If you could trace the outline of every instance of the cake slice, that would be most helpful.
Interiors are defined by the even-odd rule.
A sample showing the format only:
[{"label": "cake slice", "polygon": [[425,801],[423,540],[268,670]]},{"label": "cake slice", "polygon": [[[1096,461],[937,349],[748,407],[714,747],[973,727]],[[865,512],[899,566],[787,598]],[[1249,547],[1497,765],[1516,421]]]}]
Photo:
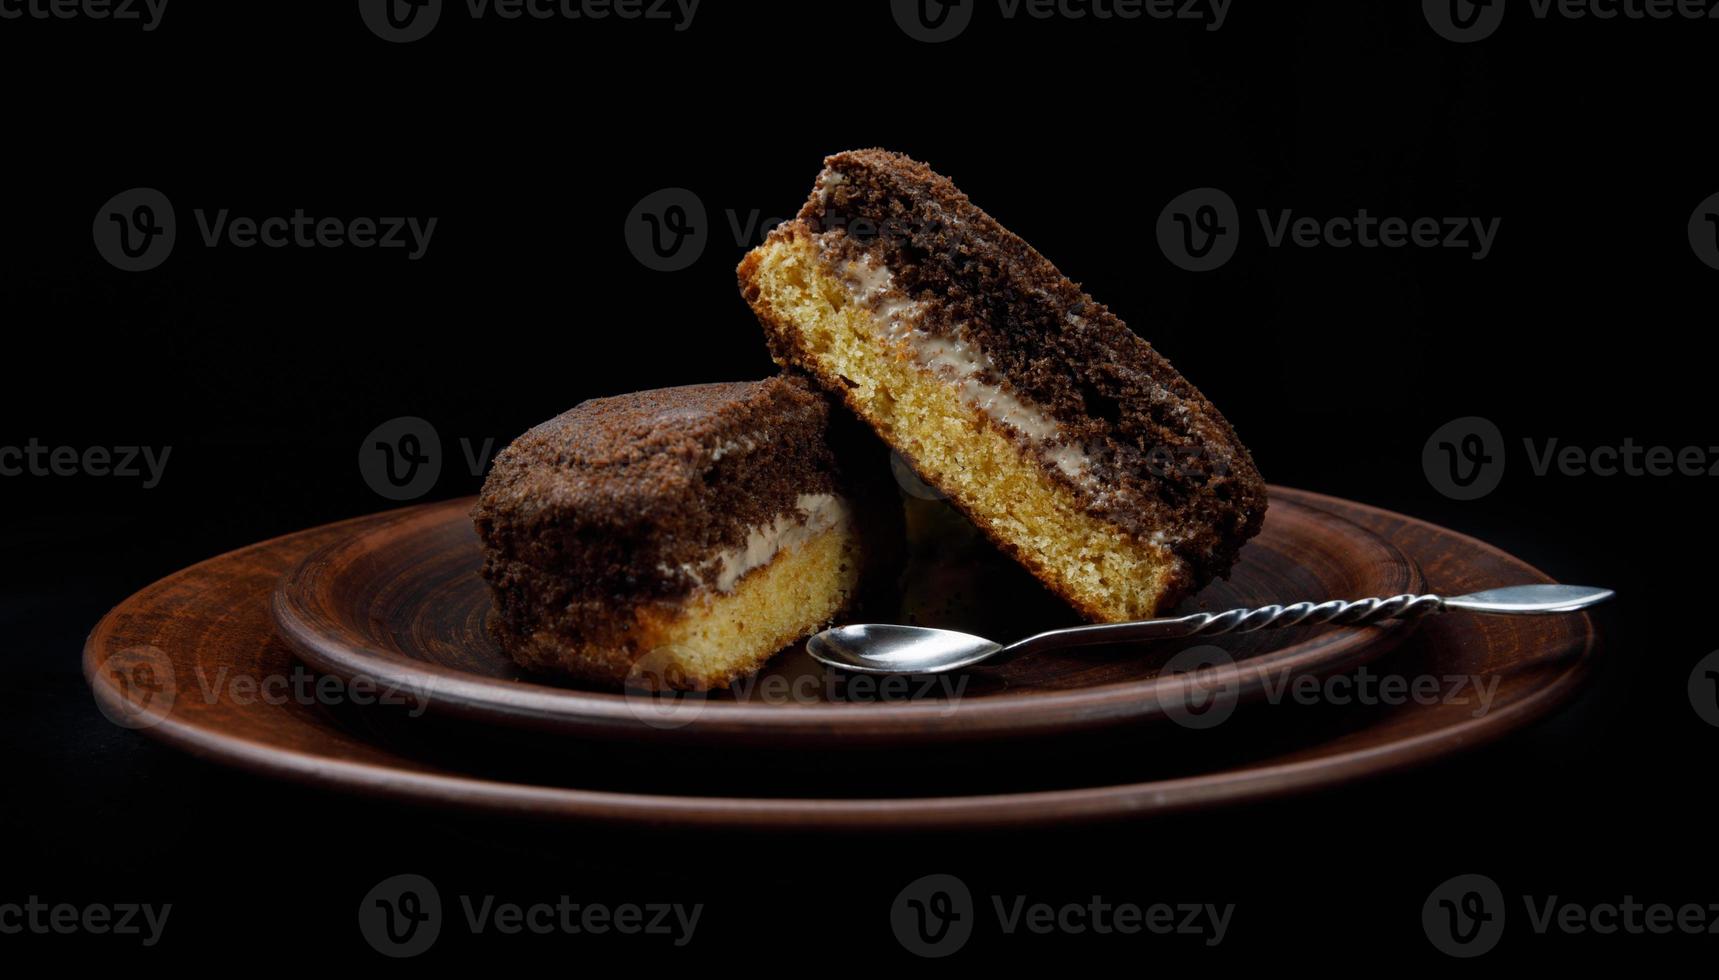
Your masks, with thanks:
[{"label": "cake slice", "polygon": [[1149,345],[1036,251],[968,200],[950,181],[911,159],[879,149],[831,156],[798,218],[777,228],[738,268],[742,293],[763,324],[776,362],[808,373],[845,402],[996,543],[1091,620],[1117,621],[1151,617],[1231,568],[1243,543],[1261,528],[1267,493],[1250,455],[1218,410]]},{"label": "cake slice", "polygon": [[594,682],[698,690],[724,687],[756,669],[786,645],[821,628],[851,601],[862,570],[854,502],[827,440],[829,404],[803,380],[778,376],[761,382],[696,385],[591,400],[525,434],[499,455],[483,488],[474,518],[484,549],[484,573],[495,598],[492,632],[517,663]]}]

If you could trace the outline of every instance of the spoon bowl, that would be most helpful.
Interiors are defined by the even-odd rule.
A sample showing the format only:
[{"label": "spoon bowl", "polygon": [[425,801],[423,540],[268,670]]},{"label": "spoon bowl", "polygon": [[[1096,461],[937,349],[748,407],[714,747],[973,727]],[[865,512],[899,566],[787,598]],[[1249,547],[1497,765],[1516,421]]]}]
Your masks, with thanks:
[{"label": "spoon bowl", "polygon": [[1003,649],[1002,645],[982,637],[948,630],[886,624],[857,624],[823,631],[807,641],[807,649],[814,658],[827,665],[858,673],[889,674],[940,673],[964,668],[988,659]]}]

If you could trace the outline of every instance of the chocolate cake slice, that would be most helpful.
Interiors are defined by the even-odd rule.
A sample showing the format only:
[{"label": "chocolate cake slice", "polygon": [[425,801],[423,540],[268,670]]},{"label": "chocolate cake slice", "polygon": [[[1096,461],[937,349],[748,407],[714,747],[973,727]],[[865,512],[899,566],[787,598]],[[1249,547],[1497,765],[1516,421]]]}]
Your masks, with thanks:
[{"label": "chocolate cake slice", "polygon": [[993,540],[1090,619],[1114,621],[1151,617],[1230,568],[1242,544],[1262,526],[1267,493],[1250,455],[1219,411],[1147,343],[1021,239],[976,206],[947,179],[906,157],[878,149],[830,156],[804,209],[745,258],[738,271],[743,295],[762,322],[777,363],[803,370],[844,401]]},{"label": "chocolate cake slice", "polygon": [[854,506],[827,439],[828,403],[801,379],[779,377],[759,382],[697,385],[591,400],[529,431],[498,455],[473,516],[484,548],[484,573],[496,600],[492,631],[519,664],[597,682],[698,690],[721,687],[756,669],[784,646],[819,629],[848,604],[860,579],[862,558]]}]

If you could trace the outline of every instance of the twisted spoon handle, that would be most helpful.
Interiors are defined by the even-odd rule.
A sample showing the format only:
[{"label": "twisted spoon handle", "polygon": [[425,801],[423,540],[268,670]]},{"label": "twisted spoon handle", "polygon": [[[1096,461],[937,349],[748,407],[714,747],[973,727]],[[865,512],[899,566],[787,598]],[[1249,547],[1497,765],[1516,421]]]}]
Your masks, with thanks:
[{"label": "twisted spoon handle", "polygon": [[1613,597],[1610,590],[1578,586],[1543,584],[1499,588],[1450,598],[1427,594],[1275,605],[1134,622],[1069,628],[1038,634],[1003,648],[1009,654],[1066,647],[1248,632],[1289,626],[1327,624],[1360,626],[1396,619],[1408,619],[1451,610],[1504,615],[1527,615],[1574,612]]},{"label": "twisted spoon handle", "polygon": [[1286,606],[1270,605],[1253,609],[1235,609],[1215,614],[1197,614],[1172,621],[1187,627],[1181,636],[1200,636],[1247,632],[1306,624],[1365,625],[1395,618],[1414,618],[1444,609],[1444,601],[1436,595],[1403,594],[1386,598],[1369,598],[1351,601],[1333,600],[1319,603],[1301,602]]}]

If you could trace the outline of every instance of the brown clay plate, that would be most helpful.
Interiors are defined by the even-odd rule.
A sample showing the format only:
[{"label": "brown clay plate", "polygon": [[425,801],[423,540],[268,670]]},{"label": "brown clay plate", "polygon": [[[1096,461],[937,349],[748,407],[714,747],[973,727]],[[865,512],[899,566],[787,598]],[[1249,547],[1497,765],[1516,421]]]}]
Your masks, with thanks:
[{"label": "brown clay plate", "polygon": [[[585,690],[521,672],[489,635],[490,597],[479,573],[479,546],[469,518],[472,500],[461,500],[400,511],[357,524],[284,577],[273,601],[279,632],[307,664],[321,671],[398,693],[425,710],[490,723],[579,736],[753,744],[891,742],[901,744],[1076,732],[1165,717],[1220,695],[1227,704],[1259,697],[1286,679],[1353,668],[1382,654],[1413,626],[1407,622],[1367,628],[1295,628],[1205,639],[1197,643],[1078,650],[1028,657],[954,676],[883,681],[824,670],[798,647],[783,652],[759,675],[720,693],[658,696],[647,690]],[[1421,589],[1419,570],[1397,547],[1352,522],[1278,490],[1261,534],[1247,545],[1229,581],[1215,582],[1183,607],[1183,613],[1313,599],[1389,596]],[[970,610],[941,607],[914,596],[904,600],[927,625],[966,628],[1003,641],[1069,623],[1067,612],[1026,577],[992,566],[1007,561],[987,550],[968,548],[964,555],[937,554],[919,589],[983,592]]]},{"label": "brown clay plate", "polygon": [[[1588,617],[1485,618],[1453,613],[1425,620],[1403,643],[1367,667],[1330,678],[1462,678],[1491,693],[1484,706],[1465,694],[1421,700],[1268,700],[1242,706],[1223,724],[1201,730],[1173,724],[1114,727],[1082,747],[1047,736],[993,755],[974,745],[937,748],[868,746],[852,752],[720,748],[700,757],[696,746],[601,743],[514,733],[515,743],[496,744],[483,738],[492,729],[385,707],[293,693],[307,676],[275,629],[268,607],[277,582],[311,554],[398,516],[352,520],[257,544],[176,573],[129,598],[97,624],[85,647],[84,668],[99,705],[112,720],[204,757],[266,775],[405,801],[543,818],[683,827],[847,831],[1028,826],[1130,818],[1284,795],[1391,771],[1479,746],[1548,714],[1576,692],[1593,665],[1595,637]],[[1274,498],[1332,512],[1374,531],[1420,564],[1432,590],[1449,594],[1549,579],[1529,565],[1476,540],[1407,517],[1332,498],[1279,489]]]}]

